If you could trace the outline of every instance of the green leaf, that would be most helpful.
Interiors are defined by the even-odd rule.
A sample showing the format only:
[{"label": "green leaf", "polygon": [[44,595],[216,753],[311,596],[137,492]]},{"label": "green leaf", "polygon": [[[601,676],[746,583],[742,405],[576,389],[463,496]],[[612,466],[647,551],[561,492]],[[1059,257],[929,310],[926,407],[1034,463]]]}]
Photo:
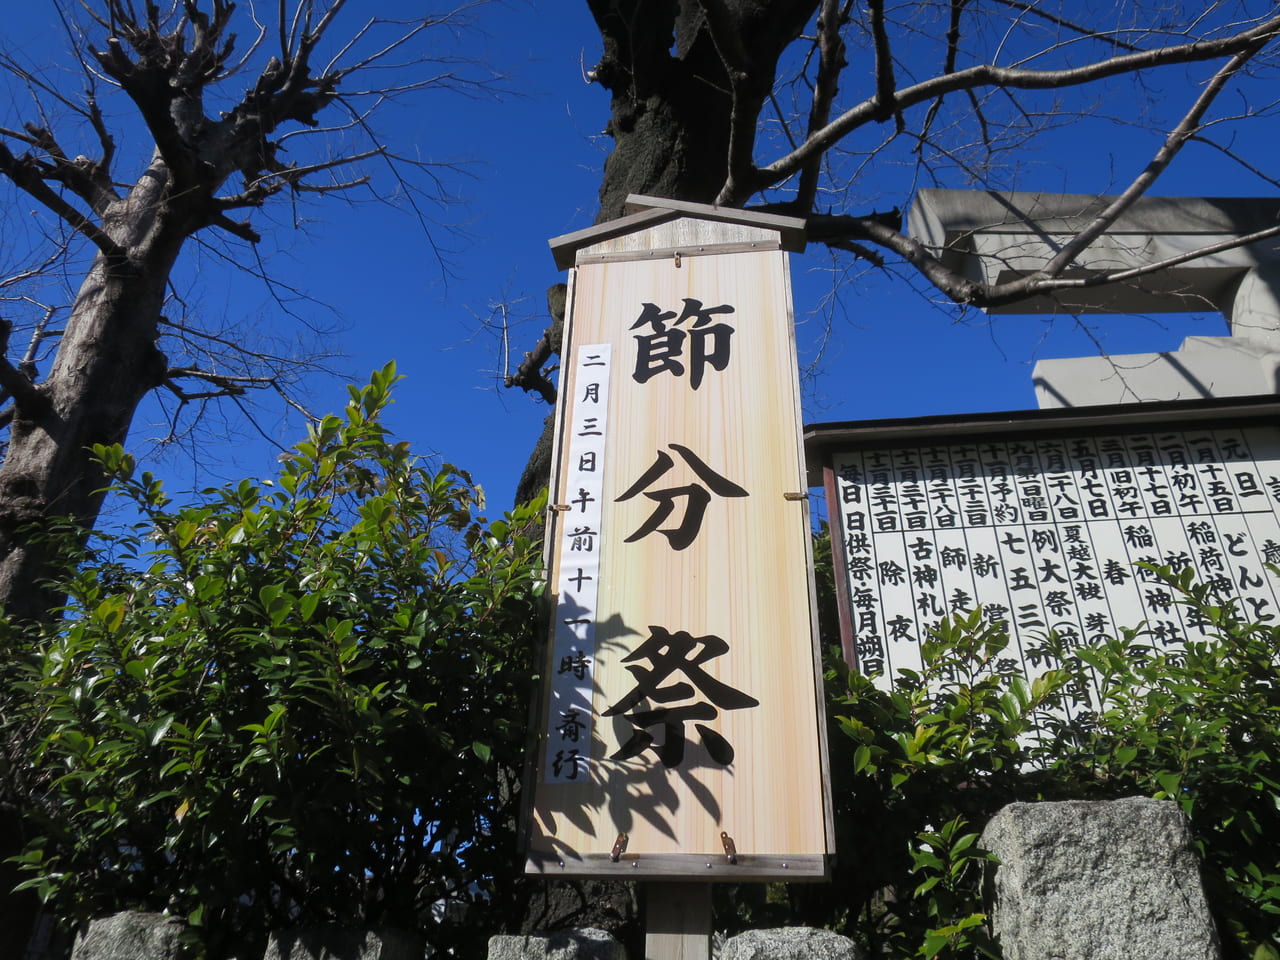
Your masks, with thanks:
[{"label": "green leaf", "polygon": [[1171,799],[1178,799],[1181,792],[1181,778],[1177,773],[1171,772],[1157,772],[1154,777],[1160,785],[1165,796]]},{"label": "green leaf", "polygon": [[98,604],[94,612],[95,619],[103,624],[106,630],[113,632],[117,631],[123,622],[125,607],[123,597],[109,597]]},{"label": "green leaf", "polygon": [[853,763],[854,772],[861,772],[867,768],[871,758],[871,748],[866,744],[861,744],[855,751]]},{"label": "green leaf", "polygon": [[308,593],[303,596],[299,602],[299,611],[304,622],[310,622],[321,599],[319,593]]},{"label": "green leaf", "polygon": [[276,799],[273,795],[262,795],[255,798],[244,818],[244,822],[247,823],[255,817],[262,807]]},{"label": "green leaf", "polygon": [[150,746],[154,747],[160,744],[169,731],[174,719],[173,716],[168,716],[150,725],[149,731],[147,735],[147,742]]}]

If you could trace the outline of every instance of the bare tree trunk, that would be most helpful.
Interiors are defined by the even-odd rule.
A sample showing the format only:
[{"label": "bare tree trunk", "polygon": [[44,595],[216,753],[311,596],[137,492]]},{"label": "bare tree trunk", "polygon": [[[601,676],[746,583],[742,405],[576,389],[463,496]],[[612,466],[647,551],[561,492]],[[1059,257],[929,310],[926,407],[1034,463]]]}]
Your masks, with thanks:
[{"label": "bare tree trunk", "polygon": [[701,14],[696,4],[593,1],[589,4],[602,34],[604,53],[591,78],[612,92],[611,117],[607,130],[615,145],[605,164],[597,223],[620,217],[627,194],[636,193],[707,202],[714,199],[727,174],[728,115],[732,107],[725,70],[708,36],[699,30]]},{"label": "bare tree trunk", "polygon": [[[0,468],[0,604],[12,619],[36,622],[52,618],[63,598],[48,583],[62,571],[59,548],[46,537],[53,519],[74,521],[87,537],[103,504],[105,479],[91,452],[92,445],[123,443],[140,399],[164,379],[166,360],[155,345],[167,279],[183,240],[183,228],[167,223],[168,172],[157,158],[130,194],[110,205],[103,218],[103,230],[127,255],[99,254],[79,290],[48,377],[39,386],[14,378],[23,376],[6,363],[5,382],[15,402],[8,449]],[[30,838],[23,810],[34,792],[27,769],[19,763],[7,763],[0,789],[0,857],[19,854]],[[33,891],[0,896],[0,923],[7,934],[0,948],[0,960],[22,960],[39,906]],[[12,864],[0,866],[0,886],[7,891],[24,878]]]},{"label": "bare tree trunk", "polygon": [[814,15],[819,0],[722,0],[714,5],[682,0],[655,3],[643,0],[588,0],[605,44],[603,55],[591,76],[612,92],[609,132],[616,144],[605,165],[597,223],[620,216],[628,192],[699,202],[714,202],[728,179],[731,157],[745,145],[734,143],[735,130],[751,129],[774,85],[779,57]]},{"label": "bare tree trunk", "polygon": [[[778,57],[813,15],[819,0],[771,3],[766,0],[734,0],[717,4],[715,23],[693,0],[588,0],[605,44],[602,58],[592,72],[592,79],[612,91],[611,119],[607,130],[615,145],[605,164],[597,223],[621,217],[629,193],[708,203],[714,203],[728,179],[736,129],[753,128],[776,77]],[[527,501],[549,482],[554,416],[549,416],[526,464],[516,494],[517,502]]]},{"label": "bare tree trunk", "polygon": [[92,445],[123,443],[134,413],[143,396],[162,382],[167,365],[155,343],[167,278],[181,246],[184,231],[166,223],[167,170],[157,158],[129,195],[111,205],[104,218],[104,232],[128,254],[114,257],[100,252],[78,291],[53,367],[44,382],[15,391],[15,409],[7,452],[0,468],[0,602],[11,616],[29,620],[47,619],[59,600],[46,583],[56,570],[57,551],[44,538],[50,518],[70,519],[86,531],[92,528],[102,504],[104,479],[91,454]]}]

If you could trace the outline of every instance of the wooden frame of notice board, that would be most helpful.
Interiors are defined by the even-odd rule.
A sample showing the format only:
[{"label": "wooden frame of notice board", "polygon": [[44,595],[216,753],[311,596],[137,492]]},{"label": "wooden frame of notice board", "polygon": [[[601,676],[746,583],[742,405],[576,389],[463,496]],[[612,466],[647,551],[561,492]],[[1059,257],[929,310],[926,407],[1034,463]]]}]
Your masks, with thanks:
[{"label": "wooden frame of notice board", "polygon": [[802,220],[653,198],[634,198],[628,217],[551,241],[558,264],[571,269],[547,532],[549,587],[556,608],[542,663],[522,826],[527,872],[536,875],[698,881],[825,879],[834,848],[787,253],[804,245]]},{"label": "wooden frame of notice board", "polygon": [[1143,563],[1194,568],[1221,601],[1235,600],[1247,616],[1275,615],[1280,602],[1264,564],[1280,561],[1280,398],[1271,396],[1150,403],[994,414],[808,425],[804,431],[810,483],[826,488],[843,653],[848,664],[889,681],[895,670],[918,667],[918,644],[937,619],[981,605],[987,618],[1003,620],[1012,633],[1009,652],[1030,673],[1042,664],[1038,639],[1052,632],[1072,643],[1093,642],[1144,622],[1153,642],[1169,648],[1203,631]]}]

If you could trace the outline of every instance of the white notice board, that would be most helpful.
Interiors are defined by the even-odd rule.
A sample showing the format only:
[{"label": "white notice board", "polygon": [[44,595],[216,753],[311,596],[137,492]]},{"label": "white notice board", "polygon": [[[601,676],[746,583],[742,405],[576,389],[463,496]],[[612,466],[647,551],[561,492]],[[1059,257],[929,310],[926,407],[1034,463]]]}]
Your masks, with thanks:
[{"label": "white notice board", "polygon": [[919,668],[921,640],[942,617],[982,605],[987,619],[1007,622],[1012,637],[1006,656],[1034,675],[1046,666],[1040,643],[1051,630],[1069,647],[1117,635],[1121,627],[1147,626],[1150,642],[1169,648],[1206,633],[1206,626],[1139,562],[1193,569],[1220,602],[1234,600],[1247,618],[1264,621],[1278,615],[1277,584],[1264,565],[1280,561],[1280,427],[1218,423],[1079,436],[1028,435],[869,447],[838,452],[831,459],[839,515],[832,524],[840,539],[848,623],[859,668],[887,681],[899,670]]}]

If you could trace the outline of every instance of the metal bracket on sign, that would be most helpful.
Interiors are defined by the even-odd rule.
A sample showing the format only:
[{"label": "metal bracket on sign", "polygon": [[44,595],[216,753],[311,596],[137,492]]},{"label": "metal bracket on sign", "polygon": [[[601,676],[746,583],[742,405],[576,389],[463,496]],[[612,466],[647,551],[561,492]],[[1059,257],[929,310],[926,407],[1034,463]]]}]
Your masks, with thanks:
[{"label": "metal bracket on sign", "polygon": [[629,838],[626,833],[619,833],[610,853],[610,858],[612,862],[617,863],[627,848]]},{"label": "metal bracket on sign", "polygon": [[724,851],[727,863],[731,865],[736,865],[738,861],[736,847],[732,838],[725,831],[721,831],[720,837]]}]

